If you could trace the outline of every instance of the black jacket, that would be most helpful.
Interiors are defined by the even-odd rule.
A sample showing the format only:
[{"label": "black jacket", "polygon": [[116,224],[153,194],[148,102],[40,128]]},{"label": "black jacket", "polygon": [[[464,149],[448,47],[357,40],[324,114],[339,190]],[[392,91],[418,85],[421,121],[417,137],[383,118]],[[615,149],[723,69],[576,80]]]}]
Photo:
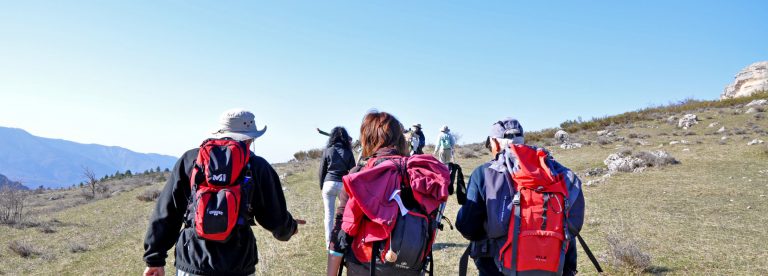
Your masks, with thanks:
[{"label": "black jacket", "polygon": [[[149,222],[144,244],[144,261],[151,267],[164,266],[168,250],[176,245],[176,256],[175,267],[186,272],[201,275],[245,275],[255,273],[255,266],[258,261],[256,241],[250,226],[238,225],[227,242],[222,243],[198,239],[193,228],[184,227],[184,217],[190,197],[191,191],[189,176],[198,153],[198,148],[186,152],[177,162],[172,173],[158,199],[157,204]],[[253,212],[248,215],[264,228],[270,231],[276,239],[287,242],[296,230],[297,224],[288,211],[278,175],[266,160],[251,153],[250,162],[254,182],[252,195],[250,196]]]},{"label": "black jacket", "polygon": [[352,151],[338,143],[337,143],[325,149],[323,153],[322,162],[319,169],[320,188],[323,189],[323,182],[328,181],[341,182],[343,176],[347,174],[355,165],[355,160]]}]

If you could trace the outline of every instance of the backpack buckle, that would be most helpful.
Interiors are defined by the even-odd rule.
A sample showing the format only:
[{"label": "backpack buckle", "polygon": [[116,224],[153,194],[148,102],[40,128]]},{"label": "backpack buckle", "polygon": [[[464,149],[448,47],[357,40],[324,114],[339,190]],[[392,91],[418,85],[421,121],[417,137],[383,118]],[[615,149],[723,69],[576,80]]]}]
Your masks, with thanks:
[{"label": "backpack buckle", "polygon": [[513,205],[520,205],[520,194],[518,191],[514,196],[512,201]]}]

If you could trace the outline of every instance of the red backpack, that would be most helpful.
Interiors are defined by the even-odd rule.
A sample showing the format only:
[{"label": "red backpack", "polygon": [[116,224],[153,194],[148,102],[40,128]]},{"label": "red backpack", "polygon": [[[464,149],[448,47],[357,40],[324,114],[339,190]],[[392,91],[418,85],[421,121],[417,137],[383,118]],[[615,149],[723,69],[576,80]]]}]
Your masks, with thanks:
[{"label": "red backpack", "polygon": [[567,195],[567,188],[563,175],[553,173],[548,155],[543,149],[532,148],[524,145],[512,145],[510,149],[517,159],[515,170],[508,164],[513,182],[511,190],[516,192],[513,201],[513,216],[509,225],[507,240],[500,250],[499,259],[502,271],[506,275],[515,275],[526,272],[562,275],[564,258],[569,243],[566,237],[566,221],[569,207],[566,203]]},{"label": "red backpack", "polygon": [[[195,232],[200,239],[223,242],[228,240],[235,225],[246,220],[240,220],[241,207],[248,209],[247,199],[244,205],[241,199],[246,194],[243,185],[250,182],[251,176],[248,164],[250,153],[245,143],[229,139],[208,139],[202,143],[190,177],[192,196],[187,212],[188,225],[195,228]],[[241,213],[248,213],[247,209]]]}]

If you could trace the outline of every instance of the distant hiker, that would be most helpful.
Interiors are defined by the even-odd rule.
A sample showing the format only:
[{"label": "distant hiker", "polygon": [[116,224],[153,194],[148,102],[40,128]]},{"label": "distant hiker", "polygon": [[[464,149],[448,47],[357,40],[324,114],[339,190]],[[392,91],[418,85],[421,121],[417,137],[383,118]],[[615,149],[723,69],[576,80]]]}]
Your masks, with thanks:
[{"label": "distant hiker", "polygon": [[[576,271],[576,252],[574,236],[578,234],[582,226],[584,213],[584,200],[581,190],[581,181],[573,172],[553,159],[546,150],[525,145],[523,129],[518,120],[507,118],[494,124],[486,144],[496,158],[475,169],[469,179],[466,201],[458,212],[456,226],[462,235],[471,241],[467,252],[474,260],[480,275],[518,275],[515,273],[540,273],[534,275],[574,275]],[[460,273],[466,271],[466,252],[460,264]]]},{"label": "distant hiker", "polygon": [[223,113],[220,120],[220,128],[198,148],[187,151],[177,162],[157,202],[149,223],[144,242],[144,260],[147,265],[144,275],[163,275],[168,251],[175,245],[175,265],[178,275],[253,275],[258,261],[255,237],[251,229],[255,222],[271,232],[276,239],[286,241],[298,232],[297,224],[304,224],[303,220],[295,220],[288,211],[278,175],[266,160],[252,153],[249,148],[253,140],[264,134],[267,129],[257,130],[252,112],[239,109],[233,109]]},{"label": "distant hiker", "polygon": [[440,220],[440,211],[448,198],[449,170],[431,155],[404,156],[408,149],[404,136],[403,126],[393,115],[383,112],[373,112],[366,115],[361,126],[361,140],[366,164],[356,166],[343,180],[345,189],[339,195],[340,201],[329,247],[327,275],[335,276],[341,273],[343,260],[346,265],[348,275],[395,275],[399,276],[422,275],[432,265],[431,250]]},{"label": "distant hiker", "polygon": [[418,147],[419,143],[419,139],[417,135],[415,135],[413,131],[409,130],[407,130],[404,134],[405,139],[407,144],[410,149],[410,154],[411,156],[416,154],[415,151]]},{"label": "distant hiker", "polygon": [[442,163],[447,164],[451,162],[453,158],[453,152],[455,144],[455,139],[450,133],[448,126],[444,126],[440,129],[441,133],[438,138],[435,148],[434,153],[437,157]]},{"label": "distant hiker", "polygon": [[335,213],[335,205],[337,196],[343,189],[342,177],[348,173],[355,165],[355,161],[350,142],[351,138],[344,127],[336,127],[331,130],[329,139],[326,148],[323,152],[322,162],[320,166],[319,177],[324,206],[325,246],[329,243],[331,229],[333,228],[333,217]]},{"label": "distant hiker", "polygon": [[417,154],[423,154],[423,148],[425,145],[425,138],[424,134],[422,130],[421,124],[415,124],[411,127],[413,127],[412,133],[414,137],[418,138],[418,142],[416,146],[412,146],[412,155]]}]

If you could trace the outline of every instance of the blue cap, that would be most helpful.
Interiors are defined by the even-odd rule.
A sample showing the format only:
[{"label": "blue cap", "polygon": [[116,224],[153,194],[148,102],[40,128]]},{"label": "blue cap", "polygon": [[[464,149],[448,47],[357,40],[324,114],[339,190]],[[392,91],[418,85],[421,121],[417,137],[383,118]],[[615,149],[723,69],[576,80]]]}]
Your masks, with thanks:
[{"label": "blue cap", "polygon": [[489,137],[493,138],[497,138],[512,139],[520,137],[524,137],[523,129],[521,125],[518,120],[513,118],[508,117],[504,119],[499,121],[498,121],[492,125]]}]

